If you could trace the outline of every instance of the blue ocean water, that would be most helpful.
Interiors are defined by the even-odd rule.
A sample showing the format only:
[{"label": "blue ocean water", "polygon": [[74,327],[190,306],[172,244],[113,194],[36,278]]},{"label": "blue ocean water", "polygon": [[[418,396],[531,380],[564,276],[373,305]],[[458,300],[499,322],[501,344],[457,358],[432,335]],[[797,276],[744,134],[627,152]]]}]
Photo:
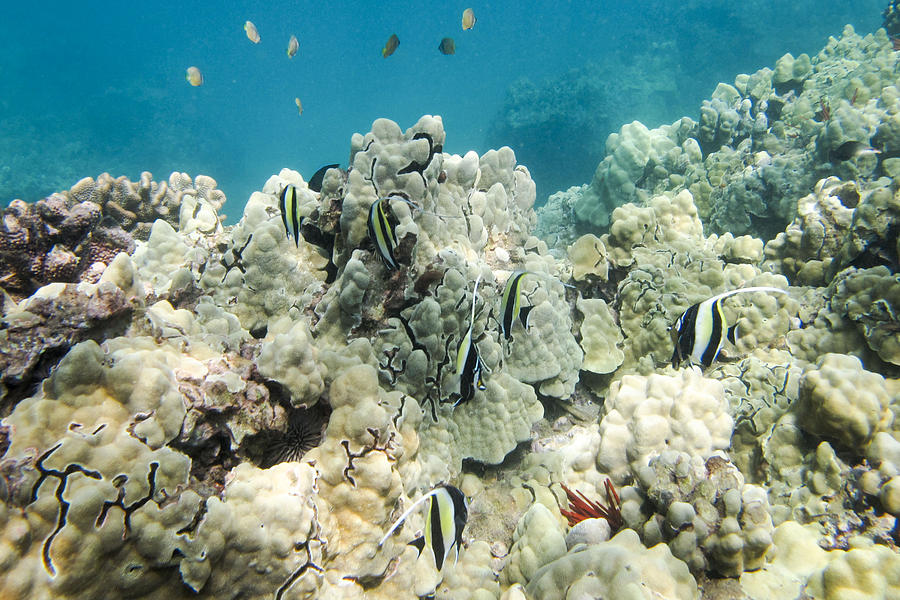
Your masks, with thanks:
[{"label": "blue ocean water", "polygon": [[[0,207],[16,197],[31,201],[105,171],[135,179],[146,169],[159,181],[175,170],[212,175],[230,198],[225,211],[233,224],[250,193],[283,167],[297,168],[308,179],[321,164],[347,161],[351,134],[368,131],[374,118],[387,117],[408,128],[422,114],[441,114],[448,134],[445,151],[459,153],[510,145],[538,182],[538,204],[554,191],[589,181],[608,133],[637,118],[651,127],[687,115],[696,118],[700,102],[721,81],[733,81],[734,74],[770,66],[784,53],[816,52],[830,35],[838,35],[847,22],[863,33],[879,27],[884,0],[797,1],[757,0],[727,3],[715,0],[607,2],[345,2],[320,3],[291,1],[122,3],[101,0],[85,3],[61,2],[5,3],[0,29],[4,49],[0,63]],[[192,65],[203,71],[204,85],[194,88],[185,82],[185,70]],[[462,9],[472,6],[478,20],[473,30],[461,31]],[[436,47],[445,35],[456,39],[456,55],[443,56]],[[396,53],[384,59],[380,50],[393,32],[401,39]],[[244,21],[254,21],[262,40],[251,44],[243,29]],[[300,40],[299,54],[288,60],[285,48],[292,33]],[[293,98],[300,97],[305,111],[299,116]]]}]

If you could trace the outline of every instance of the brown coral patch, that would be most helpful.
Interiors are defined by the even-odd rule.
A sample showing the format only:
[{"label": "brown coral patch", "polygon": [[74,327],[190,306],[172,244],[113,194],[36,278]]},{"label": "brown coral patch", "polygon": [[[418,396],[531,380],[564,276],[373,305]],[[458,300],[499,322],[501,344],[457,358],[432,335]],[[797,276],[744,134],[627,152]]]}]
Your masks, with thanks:
[{"label": "brown coral patch", "polygon": [[123,334],[130,323],[133,309],[122,290],[114,287],[99,288],[94,295],[89,296],[77,290],[75,285],[67,285],[61,293],[53,297],[37,297],[29,301],[27,307],[29,318],[10,320],[4,317],[0,322],[5,335],[0,343],[0,383],[5,390],[0,396],[0,416],[7,416],[18,401],[33,394],[40,383],[72,345],[88,339],[99,341]]}]

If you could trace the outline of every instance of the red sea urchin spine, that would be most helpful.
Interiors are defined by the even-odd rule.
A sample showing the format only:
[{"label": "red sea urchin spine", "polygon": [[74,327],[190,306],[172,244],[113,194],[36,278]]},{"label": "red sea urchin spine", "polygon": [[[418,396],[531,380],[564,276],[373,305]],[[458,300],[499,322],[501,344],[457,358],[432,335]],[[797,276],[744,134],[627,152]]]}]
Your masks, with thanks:
[{"label": "red sea urchin spine", "polygon": [[561,484],[566,494],[571,510],[560,509],[561,514],[567,518],[569,526],[572,527],[584,519],[593,518],[603,518],[607,520],[613,533],[624,525],[624,520],[621,513],[621,504],[620,499],[610,479],[607,478],[604,485],[606,491],[608,506],[589,500],[585,495],[578,491],[573,492],[566,485]]}]

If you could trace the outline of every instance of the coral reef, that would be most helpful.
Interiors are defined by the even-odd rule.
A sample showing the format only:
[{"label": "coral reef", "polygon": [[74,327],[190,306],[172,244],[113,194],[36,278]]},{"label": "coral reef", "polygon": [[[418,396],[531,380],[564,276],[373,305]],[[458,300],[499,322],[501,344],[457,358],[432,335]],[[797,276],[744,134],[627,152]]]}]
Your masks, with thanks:
[{"label": "coral reef", "polygon": [[[294,170],[282,169],[251,195],[237,224],[225,228],[217,216],[225,199],[211,178],[174,173],[167,182],[90,179],[32,205],[17,202],[4,214],[0,335],[0,598],[133,597],[536,599],[596,597],[869,597],[896,594],[900,493],[900,292],[897,238],[900,164],[861,155],[845,161],[834,153],[854,137],[886,149],[894,143],[897,92],[885,78],[896,62],[883,32],[862,38],[848,30],[816,56],[783,57],[771,68],[718,87],[696,123],[688,118],[655,130],[633,122],[612,137],[592,185],[561,193],[538,226],[535,181],[510,148],[449,155],[441,117],[425,115],[407,129],[383,118],[351,139],[349,169],[329,168],[318,193]],[[458,522],[442,527],[415,503],[441,484],[460,489],[467,502]],[[722,348],[701,366],[672,364],[675,323]],[[296,192],[299,236],[287,235],[278,197],[288,185]],[[460,531],[459,555],[441,563],[446,531]],[[720,295],[705,319],[679,317]]]},{"label": "coral reef", "polygon": [[107,173],[102,174],[95,179],[90,177],[80,180],[69,190],[61,195],[71,204],[91,202],[99,206],[104,216],[110,216],[124,228],[140,239],[145,239],[150,227],[158,218],[167,221],[174,226],[189,219],[200,219],[208,232],[220,225],[217,213],[226,199],[224,193],[216,188],[216,181],[210,177],[202,175],[193,180],[185,173],[172,173],[167,181],[157,182],[152,180],[152,174],[145,171],[137,182],[132,182],[123,176],[114,178]]},{"label": "coral reef", "polygon": [[112,284],[104,282],[92,289],[82,289],[73,284],[54,283],[44,287],[24,301],[22,306],[4,313],[0,321],[3,327],[0,365],[0,413],[7,414],[18,401],[36,391],[34,387],[35,383],[45,378],[57,361],[76,343],[89,339],[100,341],[123,333],[132,319],[133,306],[124,291]]},{"label": "coral reef", "polygon": [[[810,219],[809,210],[796,200],[812,192],[816,182],[829,175],[856,180],[862,190],[880,186],[879,177],[896,168],[889,158],[883,162],[871,153],[843,158],[835,151],[847,141],[869,143],[886,152],[900,148],[896,124],[898,94],[893,75],[897,68],[897,56],[884,29],[861,38],[848,25],[839,39],[831,38],[825,48],[815,57],[785,55],[771,68],[737,76],[733,84],[720,83],[709,98],[703,101],[697,121],[687,117],[652,130],[639,122],[630,123],[608,137],[605,153],[588,187],[570,189],[566,197],[555,195],[542,210],[549,215],[566,212],[566,207],[573,207],[573,222],[551,231],[554,237],[567,241],[571,235],[567,230],[583,233],[585,226],[608,230],[613,209],[627,202],[641,202],[659,193],[691,190],[703,223],[715,233],[750,234],[766,240],[774,237],[796,217]],[[812,238],[806,252],[818,251]]]},{"label": "coral reef", "polygon": [[[674,45],[672,41],[653,39],[635,46],[637,54],[620,52],[608,56],[602,64],[589,64],[541,81],[524,78],[516,81],[508,88],[503,105],[492,120],[486,137],[489,146],[508,144],[516,150],[519,160],[537,169],[533,174],[538,183],[540,199],[590,172],[603,154],[603,141],[607,133],[630,115],[640,114],[654,121],[662,121],[666,112],[663,107],[678,100],[678,74],[681,68],[671,51]],[[657,73],[658,77],[648,78],[640,75],[647,70]]]}]

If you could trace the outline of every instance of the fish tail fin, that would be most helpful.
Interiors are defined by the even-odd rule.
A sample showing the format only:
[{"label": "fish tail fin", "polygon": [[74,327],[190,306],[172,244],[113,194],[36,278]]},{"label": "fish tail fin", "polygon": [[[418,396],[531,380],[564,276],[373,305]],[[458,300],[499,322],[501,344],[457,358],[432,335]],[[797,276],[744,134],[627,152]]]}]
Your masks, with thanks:
[{"label": "fish tail fin", "polygon": [[528,317],[531,311],[535,307],[532,305],[528,305],[530,306],[525,306],[520,308],[520,319],[522,323],[523,327],[527,329],[528,325]]},{"label": "fish tail fin", "polygon": [[419,536],[407,544],[414,547],[418,550],[418,553],[420,556],[425,546],[425,540],[424,536]]},{"label": "fish tail fin", "polygon": [[739,338],[739,333],[738,329],[739,325],[737,323],[729,328],[727,332],[727,338],[733,345],[737,345],[737,341]]}]

